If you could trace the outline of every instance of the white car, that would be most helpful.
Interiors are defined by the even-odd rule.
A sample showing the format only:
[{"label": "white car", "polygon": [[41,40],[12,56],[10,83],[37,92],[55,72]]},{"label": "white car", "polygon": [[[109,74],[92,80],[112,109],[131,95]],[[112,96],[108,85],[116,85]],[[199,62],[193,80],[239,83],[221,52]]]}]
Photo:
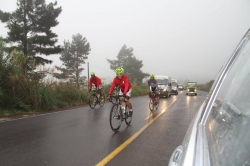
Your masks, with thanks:
[{"label": "white car", "polygon": [[207,97],[197,112],[190,125],[182,143],[182,145],[178,146],[173,153],[169,161],[169,166],[250,166],[250,88],[250,28],[248,31],[240,42],[238,46],[225,64],[215,80]]}]

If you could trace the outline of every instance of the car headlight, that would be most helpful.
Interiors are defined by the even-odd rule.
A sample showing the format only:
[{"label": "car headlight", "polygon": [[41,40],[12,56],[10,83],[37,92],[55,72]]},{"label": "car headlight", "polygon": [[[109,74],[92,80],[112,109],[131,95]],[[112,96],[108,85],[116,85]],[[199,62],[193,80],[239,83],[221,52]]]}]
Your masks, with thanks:
[{"label": "car headlight", "polygon": [[163,89],[163,91],[166,91],[168,89]]}]

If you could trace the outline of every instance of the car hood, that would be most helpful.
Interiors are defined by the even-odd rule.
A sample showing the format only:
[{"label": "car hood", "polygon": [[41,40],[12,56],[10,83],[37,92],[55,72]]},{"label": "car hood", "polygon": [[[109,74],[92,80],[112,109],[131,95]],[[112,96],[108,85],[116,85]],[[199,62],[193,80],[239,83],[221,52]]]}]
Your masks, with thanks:
[{"label": "car hood", "polygon": [[163,89],[167,88],[167,85],[163,85],[159,84],[161,85],[158,84],[159,89]]}]

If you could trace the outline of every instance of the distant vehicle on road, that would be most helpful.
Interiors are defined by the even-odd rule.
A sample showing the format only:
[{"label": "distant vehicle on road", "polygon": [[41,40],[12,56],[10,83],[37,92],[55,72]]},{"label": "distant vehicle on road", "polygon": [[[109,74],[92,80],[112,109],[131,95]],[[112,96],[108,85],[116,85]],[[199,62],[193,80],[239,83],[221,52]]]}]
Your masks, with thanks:
[{"label": "distant vehicle on road", "polygon": [[[178,84],[179,83],[175,82],[175,80],[172,80],[171,85],[172,85],[171,94],[179,95],[178,94]],[[176,80],[176,81],[177,81],[178,80]]]},{"label": "distant vehicle on road", "polygon": [[171,88],[172,90],[171,81],[171,77],[167,76],[155,76],[156,81],[157,79],[159,90],[159,97],[167,97],[165,98],[171,97]]},{"label": "distant vehicle on road", "polygon": [[178,84],[178,89],[180,90],[184,90],[184,86],[182,84]]},{"label": "distant vehicle on road", "polygon": [[198,86],[196,82],[187,82],[186,89],[186,95],[190,95],[191,94],[196,96],[198,91]]}]

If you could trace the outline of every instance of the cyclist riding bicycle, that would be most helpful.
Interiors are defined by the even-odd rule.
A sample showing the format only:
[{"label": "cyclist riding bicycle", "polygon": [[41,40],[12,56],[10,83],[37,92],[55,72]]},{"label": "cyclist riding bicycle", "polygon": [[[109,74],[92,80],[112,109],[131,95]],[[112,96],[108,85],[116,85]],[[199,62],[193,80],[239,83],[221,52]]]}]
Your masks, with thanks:
[{"label": "cyclist riding bicycle", "polygon": [[96,74],[93,72],[89,73],[91,74],[91,77],[89,81],[89,90],[90,92],[92,88],[92,84],[94,84],[96,88],[97,93],[99,93],[101,98],[102,96],[102,90],[101,92],[102,87],[102,83],[100,78],[94,75]]},{"label": "cyclist riding bicycle", "polygon": [[[132,105],[129,100],[130,96],[131,96],[132,86],[129,81],[129,80],[128,76],[124,75],[124,69],[120,67],[118,67],[115,71],[117,76],[113,79],[108,95],[107,99],[109,99],[115,87],[117,87],[121,90],[119,92],[119,96],[123,96],[127,106],[128,106],[129,110],[129,115],[131,118],[133,113],[132,106]],[[123,98],[120,98],[120,104],[122,99]]]},{"label": "cyclist riding bicycle", "polygon": [[150,74],[150,79],[148,81],[149,95],[151,92],[155,93],[156,96],[159,100],[158,93],[157,93],[159,89],[158,87],[158,83],[157,80],[154,79],[154,74]]}]

